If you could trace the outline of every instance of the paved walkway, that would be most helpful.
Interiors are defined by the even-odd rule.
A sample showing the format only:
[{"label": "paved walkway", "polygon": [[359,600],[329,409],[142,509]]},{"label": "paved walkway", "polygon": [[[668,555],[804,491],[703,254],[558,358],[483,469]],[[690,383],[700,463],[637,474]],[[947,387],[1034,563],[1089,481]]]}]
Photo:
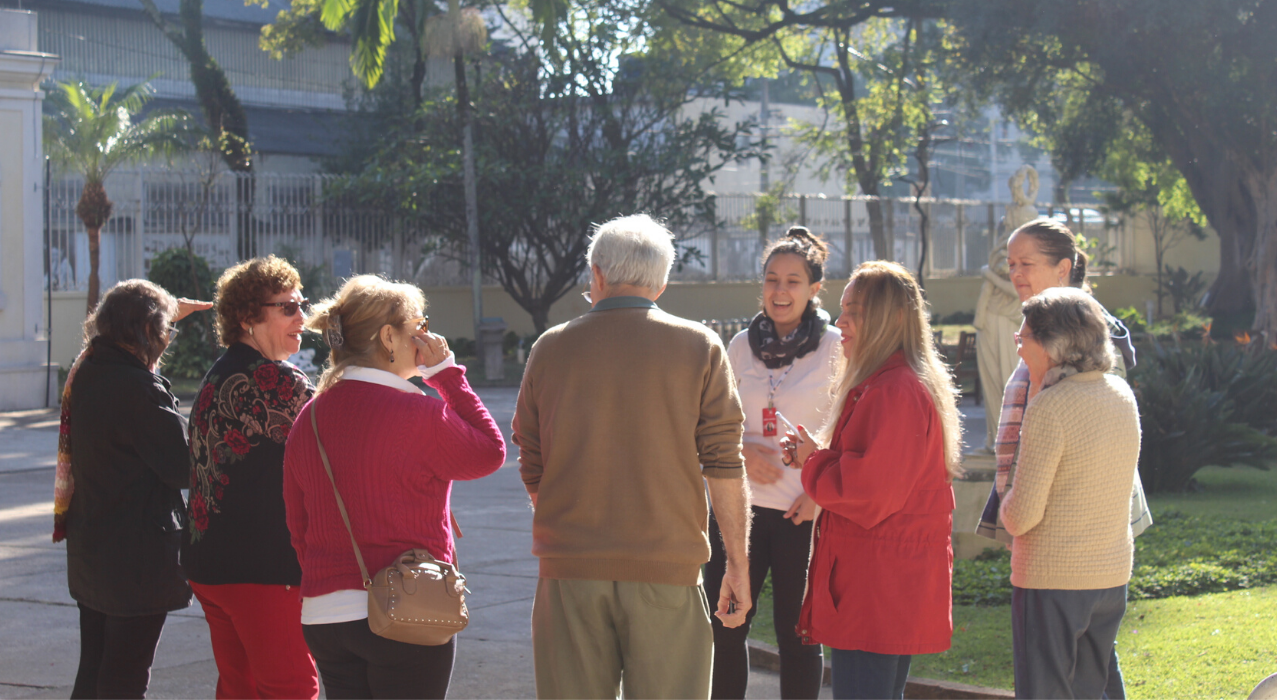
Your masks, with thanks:
[{"label": "paved walkway", "polygon": [[[51,544],[52,485],[58,425],[56,410],[0,413],[0,698],[64,698],[69,696],[78,661],[78,612],[66,588],[64,544]],[[509,460],[499,472],[476,482],[458,482],[454,488],[454,507],[465,536],[459,544],[461,562],[470,579],[472,623],[460,638],[450,694],[451,698],[519,698],[535,696],[529,621],[538,565],[531,553],[531,512],[518,474],[515,447],[508,446]],[[169,616],[155,659],[149,698],[212,698],[217,675],[199,603]],[[511,388],[491,388],[478,391],[507,436],[518,390]],[[749,688],[750,698],[779,697],[778,676],[764,672],[753,672]]]}]

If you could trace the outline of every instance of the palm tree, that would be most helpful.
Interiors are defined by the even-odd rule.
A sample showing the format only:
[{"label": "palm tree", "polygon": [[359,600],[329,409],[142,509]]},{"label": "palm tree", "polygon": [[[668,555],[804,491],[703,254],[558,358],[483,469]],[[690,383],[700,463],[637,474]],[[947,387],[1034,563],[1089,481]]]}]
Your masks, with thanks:
[{"label": "palm tree", "polygon": [[100,231],[112,214],[113,203],[108,199],[104,184],[106,177],[119,165],[186,150],[189,146],[192,124],[188,113],[174,110],[155,110],[142,119],[136,119],[153,93],[148,81],[117,90],[117,82],[101,88],[94,88],[81,81],[56,83],[56,89],[45,103],[44,132],[45,151],[58,163],[75,168],[84,176],[84,186],[76,210],[88,234],[90,268],[87,312],[92,312],[98,301],[100,289],[99,266]]}]

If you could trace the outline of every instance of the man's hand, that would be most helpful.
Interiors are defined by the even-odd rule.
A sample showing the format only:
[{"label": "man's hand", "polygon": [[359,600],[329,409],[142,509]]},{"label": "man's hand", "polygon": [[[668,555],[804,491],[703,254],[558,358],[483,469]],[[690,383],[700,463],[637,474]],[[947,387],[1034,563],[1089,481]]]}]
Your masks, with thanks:
[{"label": "man's hand", "polygon": [[[748,560],[744,562],[728,562],[721,586],[715,614],[726,628],[734,628],[744,624],[748,612],[752,606],[751,598]],[[734,611],[731,605],[735,602]]]},{"label": "man's hand", "polygon": [[760,485],[772,484],[781,479],[784,471],[773,463],[779,451],[766,446],[754,443],[744,443],[742,451],[747,477],[753,482]]},{"label": "man's hand", "polygon": [[797,497],[783,517],[791,520],[794,525],[800,525],[801,523],[813,520],[815,516],[816,504],[805,492]]},{"label": "man's hand", "polygon": [[[751,608],[748,549],[750,521],[751,515],[748,479],[708,478],[707,482],[711,505],[722,536],[727,559],[727,564],[715,612],[726,628],[739,627],[745,620],[745,613]],[[736,611],[728,613],[734,600]]]}]

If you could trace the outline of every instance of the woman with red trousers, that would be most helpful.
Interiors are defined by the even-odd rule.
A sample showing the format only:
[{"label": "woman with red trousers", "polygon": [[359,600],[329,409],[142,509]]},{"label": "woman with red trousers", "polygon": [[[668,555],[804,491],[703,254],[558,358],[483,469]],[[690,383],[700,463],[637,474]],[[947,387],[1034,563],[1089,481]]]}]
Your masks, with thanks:
[{"label": "woman with red trousers", "polygon": [[823,509],[816,522],[806,594],[797,630],[806,643],[822,643],[833,648],[834,698],[902,698],[912,655],[944,652],[951,646],[951,581],[952,572],[951,513],[955,503],[951,481],[960,469],[960,425],[952,376],[936,352],[921,291],[908,271],[895,263],[878,261],[862,264],[853,275],[841,299],[842,312],[836,324],[841,332],[843,353],[848,362],[840,374],[834,404],[838,410],[814,439],[802,426],[782,444],[801,465],[804,490]]}]

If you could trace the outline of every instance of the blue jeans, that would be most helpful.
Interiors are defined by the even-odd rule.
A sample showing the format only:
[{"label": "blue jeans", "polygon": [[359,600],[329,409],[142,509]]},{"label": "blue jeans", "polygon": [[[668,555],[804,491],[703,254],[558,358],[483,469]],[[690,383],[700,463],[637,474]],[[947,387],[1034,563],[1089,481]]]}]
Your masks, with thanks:
[{"label": "blue jeans", "polygon": [[1105,690],[1116,637],[1125,610],[1127,586],[1106,589],[1082,590],[1026,589],[1013,586],[1012,613],[1015,688],[1016,698],[1099,698]]},{"label": "blue jeans", "polygon": [[887,655],[855,650],[832,649],[833,697],[839,700],[848,699],[880,699],[887,698],[902,699],[911,661],[911,655]]}]

